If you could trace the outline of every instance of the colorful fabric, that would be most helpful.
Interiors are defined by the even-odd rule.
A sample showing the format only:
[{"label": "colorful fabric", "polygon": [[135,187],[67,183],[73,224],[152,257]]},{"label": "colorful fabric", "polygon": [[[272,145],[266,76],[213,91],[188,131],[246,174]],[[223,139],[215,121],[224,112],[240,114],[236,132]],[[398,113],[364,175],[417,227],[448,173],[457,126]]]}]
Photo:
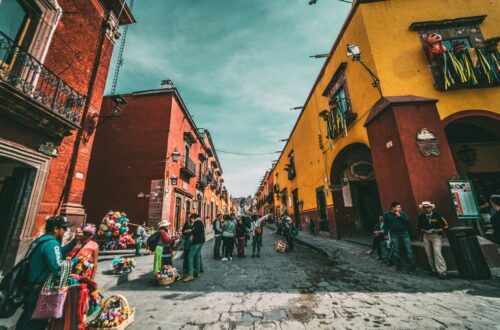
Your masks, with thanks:
[{"label": "colorful fabric", "polygon": [[80,284],[68,287],[66,300],[64,306],[63,316],[58,319],[53,319],[49,322],[48,329],[51,330],[64,330],[66,329],[85,330],[85,315],[87,311],[87,303],[89,292],[86,284]]},{"label": "colorful fabric", "polygon": [[99,245],[95,242],[91,240],[83,245],[80,244],[74,247],[72,251],[67,255],[71,258],[73,265],[73,273],[85,277],[92,278],[95,263],[94,258],[94,251],[99,251]]},{"label": "colorful fabric", "polygon": [[162,262],[163,246],[157,246],[155,250],[154,257],[153,272],[156,273],[160,271],[162,267]]}]

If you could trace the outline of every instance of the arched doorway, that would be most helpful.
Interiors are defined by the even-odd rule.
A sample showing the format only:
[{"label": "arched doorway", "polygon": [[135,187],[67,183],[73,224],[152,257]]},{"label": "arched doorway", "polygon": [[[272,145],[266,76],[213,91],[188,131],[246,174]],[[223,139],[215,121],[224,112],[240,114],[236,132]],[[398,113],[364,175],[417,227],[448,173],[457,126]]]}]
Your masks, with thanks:
[{"label": "arched doorway", "polygon": [[491,195],[496,194],[500,194],[500,115],[491,112],[475,110],[473,111],[465,111],[457,113],[445,119],[444,124],[447,137],[456,167],[457,172],[461,179],[472,179],[481,213],[480,232],[486,236],[492,235],[492,228],[489,219],[490,208],[487,204]]},{"label": "arched doorway", "polygon": [[378,216],[382,212],[380,204],[380,200],[374,173],[370,150],[365,144],[357,143],[348,146],[339,152],[332,165],[330,177],[332,185],[331,186],[333,195],[335,220],[338,237],[358,235],[364,235],[372,232]]}]

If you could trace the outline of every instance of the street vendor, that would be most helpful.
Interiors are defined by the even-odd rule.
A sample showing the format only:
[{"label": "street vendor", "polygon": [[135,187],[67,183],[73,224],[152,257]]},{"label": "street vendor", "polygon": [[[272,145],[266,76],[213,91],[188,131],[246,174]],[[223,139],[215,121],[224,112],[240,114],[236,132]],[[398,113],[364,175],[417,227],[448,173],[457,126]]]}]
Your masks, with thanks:
[{"label": "street vendor", "polygon": [[72,260],[72,273],[94,280],[97,273],[97,267],[99,251],[99,245],[93,239],[96,233],[96,226],[93,224],[84,224],[81,228],[83,235],[78,241],[77,245],[66,255],[66,258]]},{"label": "street vendor", "polygon": [[169,232],[169,227],[171,222],[167,220],[162,220],[159,224],[159,229],[160,233],[154,255],[154,266],[153,270],[155,274],[160,271],[164,265],[173,265],[172,258],[173,260],[173,253],[172,246],[176,239],[172,237]]}]

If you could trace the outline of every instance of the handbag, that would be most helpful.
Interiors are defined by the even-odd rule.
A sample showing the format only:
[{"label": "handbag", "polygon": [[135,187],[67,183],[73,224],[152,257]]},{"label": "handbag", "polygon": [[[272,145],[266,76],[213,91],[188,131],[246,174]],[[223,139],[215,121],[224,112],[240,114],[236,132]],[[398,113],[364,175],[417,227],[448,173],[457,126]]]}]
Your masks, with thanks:
[{"label": "handbag", "polygon": [[89,290],[86,283],[83,283],[69,286],[67,290],[67,297],[63,306],[63,313],[61,318],[50,320],[47,329],[50,330],[64,330],[68,329],[77,330],[83,330],[86,328],[85,319],[85,315],[88,309],[87,305]]},{"label": "handbag", "polygon": [[45,283],[39,295],[35,309],[32,315],[33,320],[42,319],[61,318],[63,314],[64,305],[67,295],[67,285],[69,278],[71,267],[71,261],[63,261],[61,264],[61,274],[59,284],[58,286],[54,286],[55,278],[55,274],[51,274]]}]

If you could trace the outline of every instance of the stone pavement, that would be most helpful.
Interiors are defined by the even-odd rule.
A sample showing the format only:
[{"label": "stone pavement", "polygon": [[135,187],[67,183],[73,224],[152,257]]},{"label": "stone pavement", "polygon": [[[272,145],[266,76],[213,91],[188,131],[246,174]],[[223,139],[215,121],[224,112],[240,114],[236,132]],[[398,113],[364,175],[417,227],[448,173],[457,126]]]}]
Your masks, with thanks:
[{"label": "stone pavement", "polygon": [[[366,255],[366,247],[343,241],[330,241],[332,248],[327,251],[328,258],[303,245],[296,245],[295,250],[285,254],[279,254],[273,251],[273,243],[279,237],[266,228],[264,235],[264,246],[261,258],[235,258],[230,263],[212,260],[213,239],[203,247],[203,259],[205,271],[199,279],[189,283],[178,282],[168,287],[152,286],[152,256],[139,257],[135,278],[111,289],[109,293],[120,293],[125,295],[136,310],[136,320],[130,329],[352,329],[368,328],[429,329],[458,328],[463,329],[500,329],[500,282],[498,278],[488,281],[471,282],[456,278],[443,282],[419,272],[415,275],[397,273],[391,268],[380,265],[372,256]],[[176,260],[178,269],[182,260]]]}]

